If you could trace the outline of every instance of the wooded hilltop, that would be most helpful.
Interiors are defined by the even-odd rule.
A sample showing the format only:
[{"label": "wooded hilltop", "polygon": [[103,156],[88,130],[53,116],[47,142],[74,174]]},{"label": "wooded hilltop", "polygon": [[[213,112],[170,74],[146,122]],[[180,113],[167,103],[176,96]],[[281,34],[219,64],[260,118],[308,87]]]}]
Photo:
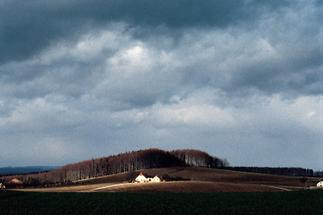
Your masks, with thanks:
[{"label": "wooded hilltop", "polygon": [[[221,159],[202,151],[189,149],[168,151],[157,149],[147,149],[145,150],[133,151],[105,157],[82,161],[77,163],[66,165],[57,169],[43,173],[22,175],[18,178],[22,180],[25,186],[34,186],[54,184],[64,184],[91,178],[119,173],[136,171],[137,170],[151,168],[158,168],[180,166],[217,168],[222,168],[229,165],[225,159]],[[4,178],[7,180],[10,178]]]}]

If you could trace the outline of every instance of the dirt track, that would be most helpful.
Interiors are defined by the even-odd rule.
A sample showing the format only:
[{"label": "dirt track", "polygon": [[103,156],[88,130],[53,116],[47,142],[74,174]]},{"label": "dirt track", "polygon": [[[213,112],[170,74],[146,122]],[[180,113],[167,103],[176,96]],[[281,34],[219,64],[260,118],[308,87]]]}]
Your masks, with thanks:
[{"label": "dirt track", "polygon": [[242,184],[226,183],[217,182],[195,181],[178,181],[176,182],[169,182],[153,183],[131,184],[130,183],[124,184],[111,185],[99,188],[94,189],[93,191],[100,192],[140,192],[144,191],[151,192],[212,192],[255,192],[278,191],[282,191],[283,188],[271,186],[261,185]]},{"label": "dirt track", "polygon": [[266,185],[248,184],[227,183],[219,182],[193,181],[178,181],[174,182],[148,183],[128,183],[106,184],[85,185],[51,188],[46,188],[24,189],[20,191],[48,192],[144,192],[208,192],[257,192],[280,191],[288,191],[288,189],[280,187]]}]

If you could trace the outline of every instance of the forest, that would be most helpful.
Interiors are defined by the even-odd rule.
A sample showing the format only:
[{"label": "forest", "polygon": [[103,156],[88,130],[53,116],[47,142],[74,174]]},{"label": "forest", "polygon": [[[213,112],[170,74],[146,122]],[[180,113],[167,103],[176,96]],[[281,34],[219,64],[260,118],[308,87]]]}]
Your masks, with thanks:
[{"label": "forest", "polygon": [[281,175],[290,176],[296,176],[311,177],[318,176],[319,172],[315,172],[314,170],[310,169],[294,167],[232,167],[226,166],[222,168],[235,171],[250,172],[267,174]]}]

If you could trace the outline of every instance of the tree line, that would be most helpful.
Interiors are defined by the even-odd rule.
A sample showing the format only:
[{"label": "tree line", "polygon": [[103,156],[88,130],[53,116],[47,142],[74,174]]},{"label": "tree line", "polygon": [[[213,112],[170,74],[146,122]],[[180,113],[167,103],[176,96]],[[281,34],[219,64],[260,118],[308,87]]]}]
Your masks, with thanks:
[{"label": "tree line", "polygon": [[313,171],[315,170],[303,168],[287,167],[240,167],[231,167],[227,166],[223,168],[225,169],[237,171],[248,172],[258,173],[269,174],[279,175],[290,176],[296,176],[311,177],[316,176],[316,172]]}]

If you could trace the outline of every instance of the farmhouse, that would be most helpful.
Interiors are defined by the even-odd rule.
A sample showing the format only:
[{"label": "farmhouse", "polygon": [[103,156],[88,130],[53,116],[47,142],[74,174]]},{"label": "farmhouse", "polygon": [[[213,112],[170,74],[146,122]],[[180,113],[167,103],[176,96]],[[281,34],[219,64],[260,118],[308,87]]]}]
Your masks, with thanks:
[{"label": "farmhouse", "polygon": [[161,182],[161,179],[157,176],[156,176],[152,178],[151,181],[152,182]]},{"label": "farmhouse", "polygon": [[136,184],[137,183],[152,182],[161,182],[161,179],[157,176],[152,177],[154,178],[148,177],[146,177],[142,174],[144,173],[140,173],[135,179]]},{"label": "farmhouse", "polygon": [[0,183],[0,190],[5,189],[6,189],[5,185],[2,183]]},{"label": "farmhouse", "polygon": [[13,188],[22,188],[23,186],[23,182],[20,180],[16,178],[14,178],[10,180],[7,184],[8,187]]},{"label": "farmhouse", "polygon": [[317,187],[322,188],[323,188],[323,181],[321,181],[317,183]]},{"label": "farmhouse", "polygon": [[148,182],[149,181],[148,178],[147,178],[141,173],[135,178],[135,182],[139,183]]}]

